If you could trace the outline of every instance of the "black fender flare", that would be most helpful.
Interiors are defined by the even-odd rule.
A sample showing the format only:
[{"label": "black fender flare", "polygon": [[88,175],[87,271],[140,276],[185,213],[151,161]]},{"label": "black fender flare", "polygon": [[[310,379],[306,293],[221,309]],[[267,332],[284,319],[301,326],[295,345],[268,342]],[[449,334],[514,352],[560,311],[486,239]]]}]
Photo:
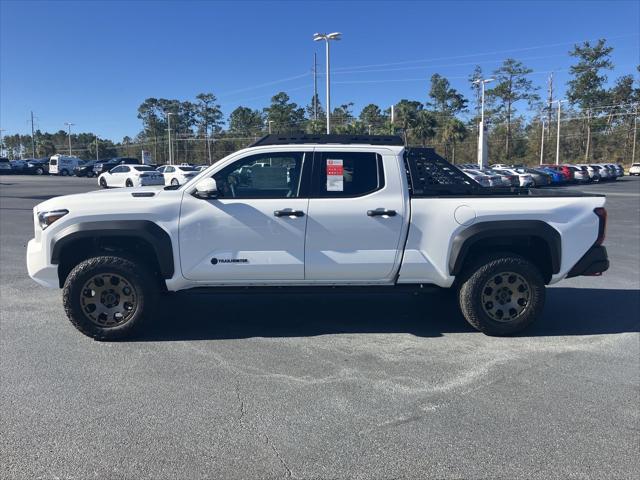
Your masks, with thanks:
[{"label": "black fender flare", "polygon": [[76,240],[86,238],[131,237],[142,239],[152,246],[160,268],[160,273],[164,279],[171,279],[174,274],[174,260],[172,243],[169,234],[157,224],[148,220],[106,220],[108,221],[83,222],[71,225],[55,234],[51,240],[51,249],[52,255],[51,264],[59,264],[61,254],[65,246]]},{"label": "black fender flare", "polygon": [[556,275],[560,270],[562,246],[560,233],[546,222],[538,220],[504,220],[502,221],[490,221],[476,223],[461,231],[454,236],[451,243],[448,266],[450,274],[455,276],[461,272],[467,254],[474,244],[482,240],[494,238],[509,238],[536,237],[542,239],[546,244],[549,250],[551,261],[551,272]]}]

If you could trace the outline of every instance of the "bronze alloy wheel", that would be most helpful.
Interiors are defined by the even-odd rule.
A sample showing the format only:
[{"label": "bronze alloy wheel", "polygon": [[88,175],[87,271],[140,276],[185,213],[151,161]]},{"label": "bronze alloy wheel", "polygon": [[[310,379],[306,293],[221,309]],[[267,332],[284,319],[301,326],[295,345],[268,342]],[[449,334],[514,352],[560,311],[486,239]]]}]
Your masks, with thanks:
[{"label": "bronze alloy wheel", "polygon": [[485,313],[493,320],[499,322],[509,322],[515,320],[525,312],[529,304],[531,292],[529,283],[519,274],[512,272],[503,272],[492,276],[486,282],[482,290],[482,306]]},{"label": "bronze alloy wheel", "polygon": [[138,296],[135,288],[127,279],[120,275],[112,273],[100,273],[90,278],[84,285],[80,293],[80,304],[85,317],[97,326],[104,328],[116,327],[127,323],[134,314],[138,305]]}]

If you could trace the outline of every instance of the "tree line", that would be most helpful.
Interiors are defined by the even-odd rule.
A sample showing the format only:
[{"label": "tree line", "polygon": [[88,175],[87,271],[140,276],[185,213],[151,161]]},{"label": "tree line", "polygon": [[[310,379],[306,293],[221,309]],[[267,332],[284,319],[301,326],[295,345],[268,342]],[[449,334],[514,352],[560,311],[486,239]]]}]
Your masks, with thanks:
[{"label": "tree line", "polygon": [[[353,112],[353,103],[340,104],[331,111],[332,132],[346,134],[399,134],[410,145],[432,146],[447,158],[458,163],[475,161],[481,98],[480,80],[490,76],[494,78],[485,91],[485,119],[488,125],[490,163],[534,163],[555,160],[556,98],[541,90],[529,79],[533,70],[517,59],[508,58],[493,72],[484,72],[478,65],[468,77],[473,97],[469,99],[451,85],[448,79],[437,73],[431,76],[425,100],[402,99],[392,107],[384,108],[372,103],[367,105],[357,114]],[[139,156],[142,149],[150,151],[156,163],[166,163],[169,152],[168,138],[171,133],[174,161],[196,163],[210,163],[250,143],[266,133],[325,133],[326,113],[318,96],[313,96],[307,106],[299,106],[283,90],[272,97],[269,105],[259,110],[239,105],[226,119],[214,93],[201,93],[192,100],[148,98],[138,107],[137,114],[144,128],[134,138],[126,137],[119,143],[97,138],[91,133],[71,134],[73,152],[83,158],[105,158],[118,155]],[[631,74],[620,76],[609,86],[607,73],[614,68],[611,58],[613,48],[603,38],[595,43],[585,42],[576,45],[568,54],[573,58],[561,125],[561,157],[563,162],[610,161],[625,163],[630,162],[640,96],[640,81]],[[36,131],[34,137],[38,157],[67,152],[68,135],[61,130],[52,134]],[[10,134],[3,139],[9,152],[31,151],[31,136]],[[543,141],[548,147],[542,152]]]}]

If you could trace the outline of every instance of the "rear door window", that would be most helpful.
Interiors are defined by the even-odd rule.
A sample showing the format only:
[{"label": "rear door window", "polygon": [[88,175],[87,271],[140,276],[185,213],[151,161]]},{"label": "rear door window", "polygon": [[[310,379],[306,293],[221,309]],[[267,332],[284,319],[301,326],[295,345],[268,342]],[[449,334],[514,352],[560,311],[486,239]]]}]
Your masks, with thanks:
[{"label": "rear door window", "polygon": [[376,191],[384,187],[384,174],[381,155],[373,152],[316,152],[314,159],[314,164],[312,196],[323,198],[343,198],[363,196]]}]

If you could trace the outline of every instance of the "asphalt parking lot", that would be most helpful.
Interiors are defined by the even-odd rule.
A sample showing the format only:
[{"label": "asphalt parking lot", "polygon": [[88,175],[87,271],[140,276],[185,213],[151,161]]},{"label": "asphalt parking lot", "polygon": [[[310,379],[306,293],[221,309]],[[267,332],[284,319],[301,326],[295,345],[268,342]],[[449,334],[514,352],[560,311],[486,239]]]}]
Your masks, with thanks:
[{"label": "asphalt parking lot", "polygon": [[59,291],[42,288],[28,278],[24,259],[27,241],[33,234],[32,207],[49,197],[95,189],[96,179],[0,176],[0,477],[59,479],[116,478],[515,478],[636,478],[640,469],[640,319],[640,178],[625,177],[614,183],[566,188],[608,194],[609,227],[606,243],[613,266],[604,276],[571,279],[550,288],[543,319],[517,338],[490,338],[469,328],[446,295],[406,296],[333,295],[327,296],[230,295],[220,296],[175,295],[163,303],[164,314],[144,336],[130,342],[98,343],[79,334],[65,318]]}]

